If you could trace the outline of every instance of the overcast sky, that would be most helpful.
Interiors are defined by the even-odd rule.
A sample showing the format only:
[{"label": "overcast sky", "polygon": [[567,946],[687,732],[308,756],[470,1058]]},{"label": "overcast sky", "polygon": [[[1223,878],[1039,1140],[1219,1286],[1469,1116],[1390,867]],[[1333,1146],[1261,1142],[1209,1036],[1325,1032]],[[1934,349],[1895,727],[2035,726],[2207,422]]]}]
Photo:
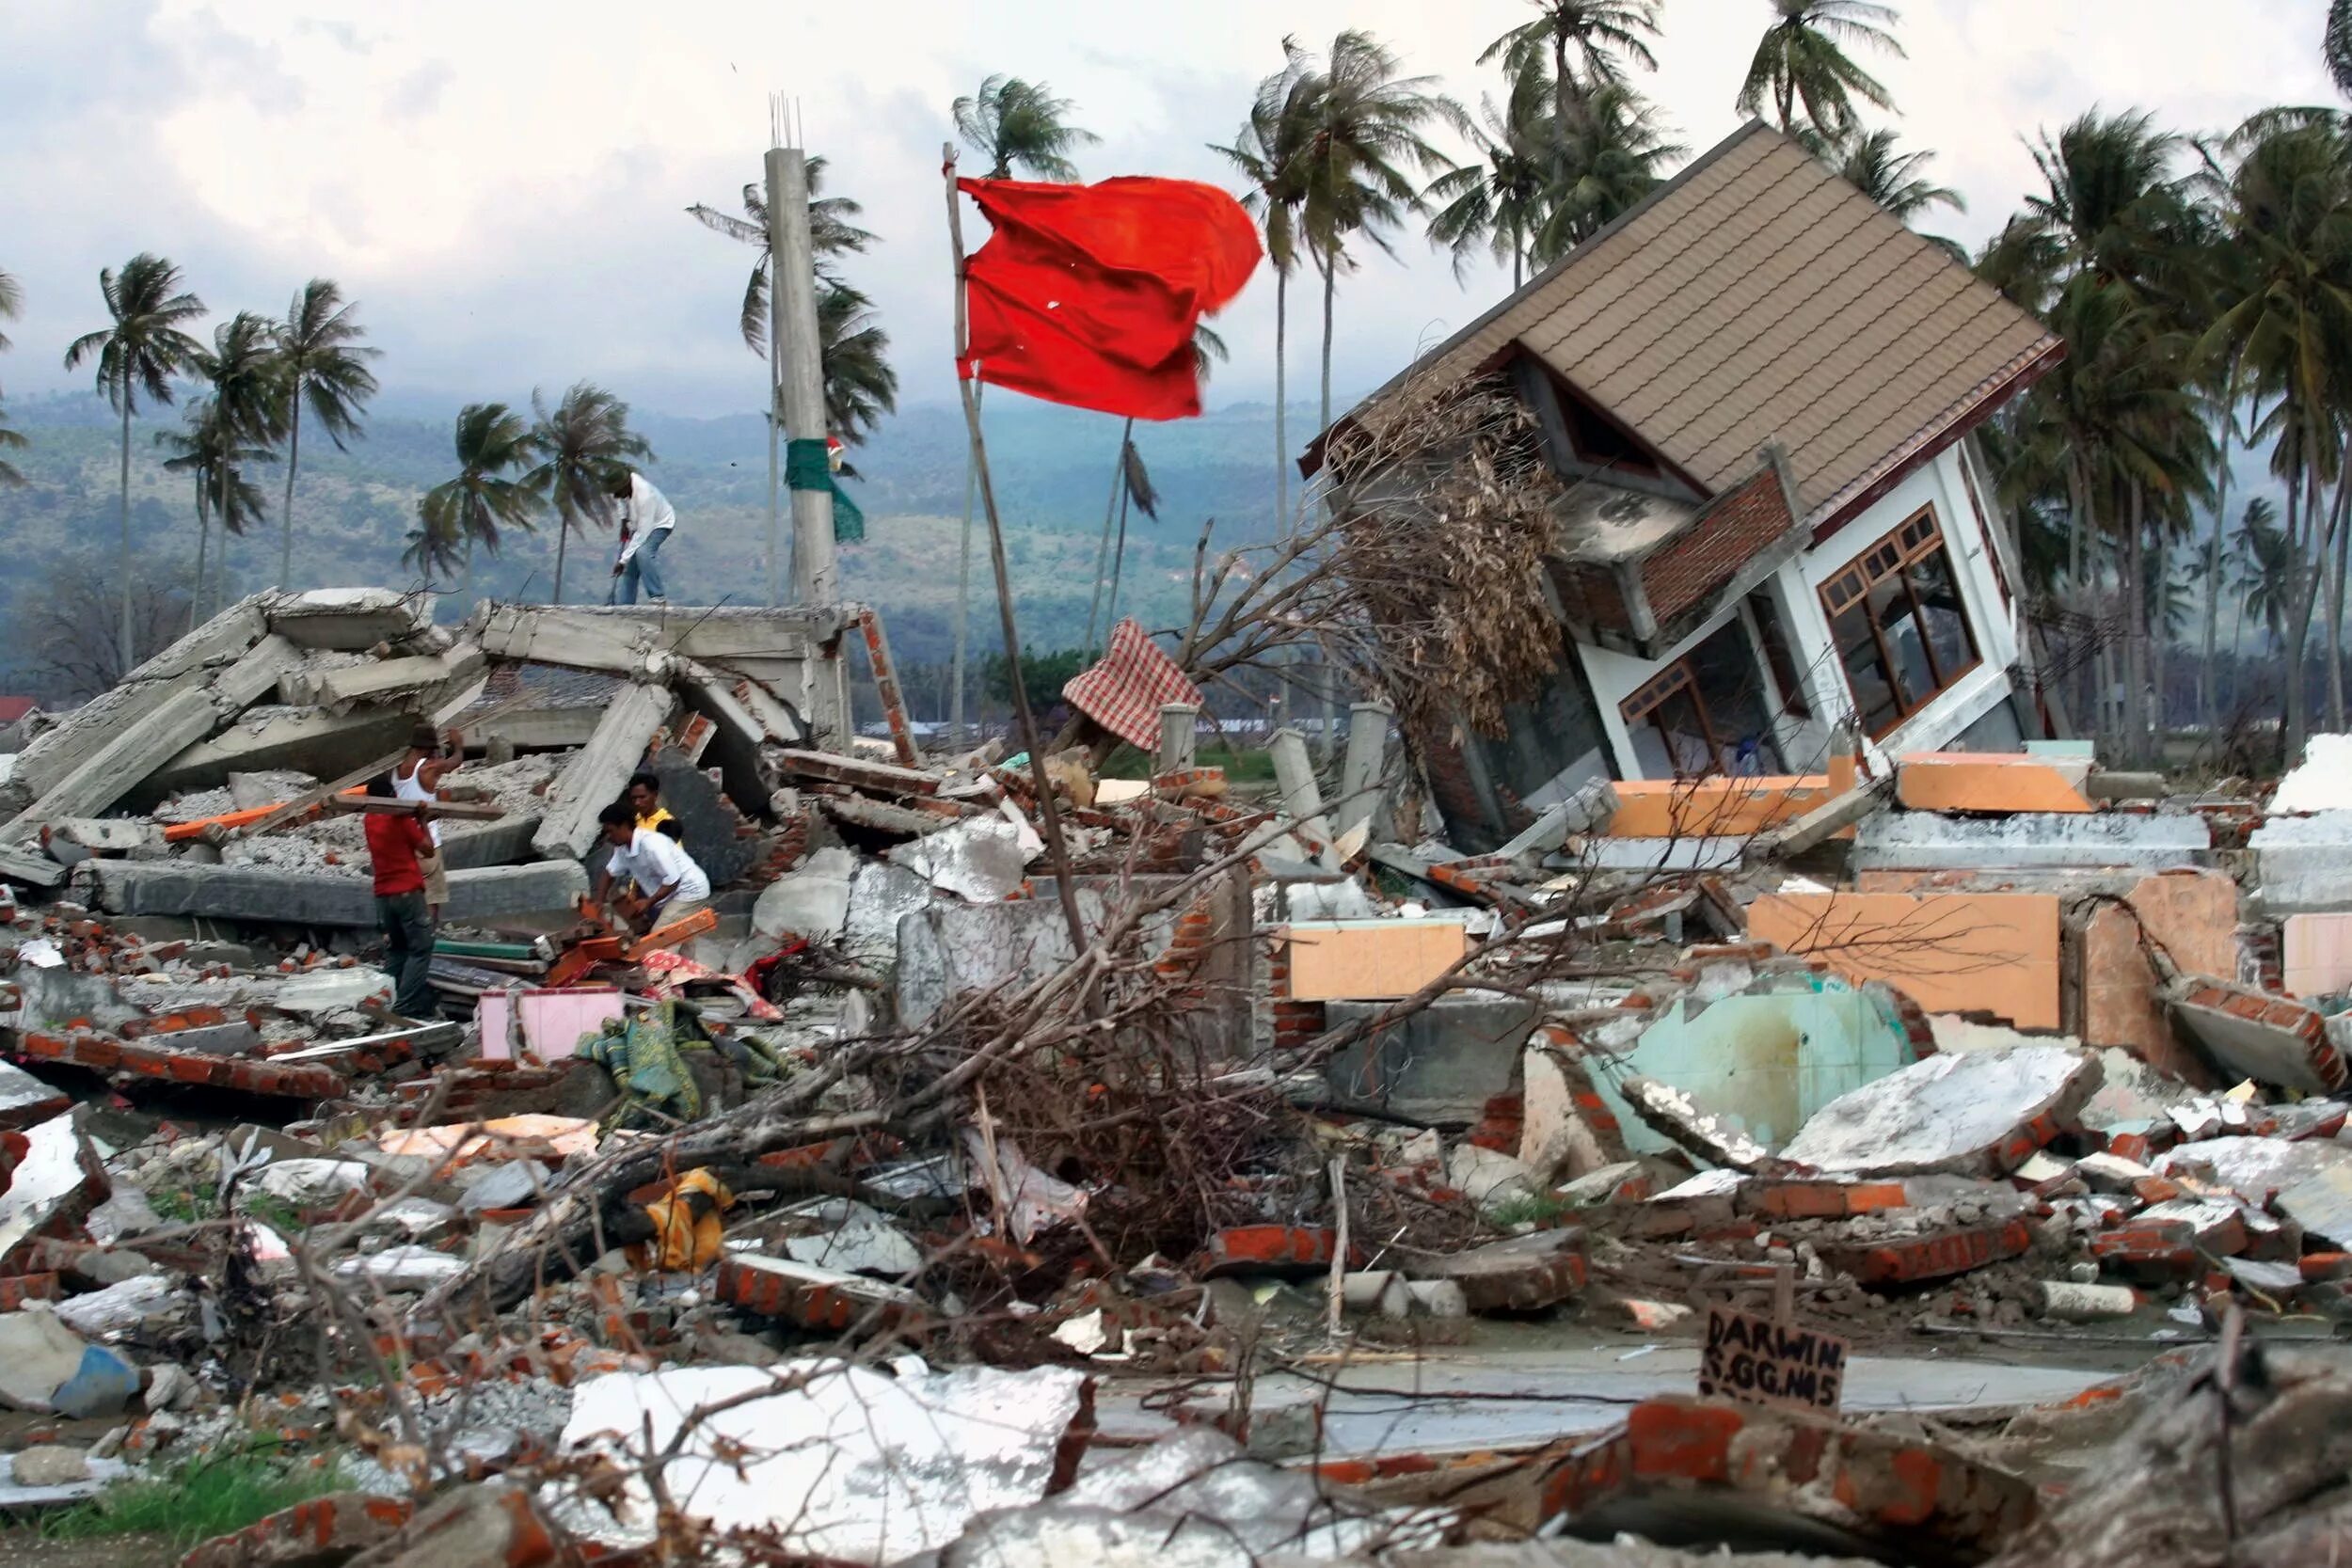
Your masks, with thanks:
[{"label": "overcast sky", "polygon": [[[509,399],[592,377],[646,408],[702,415],[757,407],[761,373],[734,329],[749,249],[699,228],[681,209],[696,199],[732,207],[767,143],[769,91],[798,95],[808,138],[884,242],[850,272],[878,301],[910,401],[949,395],[948,264],[938,155],[951,99],[994,71],[1044,79],[1104,141],[1079,160],[1086,177],[1137,173],[1226,180],[1205,142],[1229,140],[1286,31],[1317,44],[1343,26],[1368,27],[1467,103],[1495,85],[1474,58],[1491,38],[1531,15],[1526,0],[1177,0],[1162,6],[996,0],[985,4],[405,0],[393,5],[262,0],[4,0],[0,12],[0,257],[29,296],[0,381],[12,396],[83,384],[58,366],[65,343],[102,321],[96,273],[145,247],[170,256],[214,309],[280,310],[304,277],[332,276],[361,302],[388,389],[413,400]],[[1935,176],[1965,194],[1970,210],[1927,225],[1973,244],[1998,227],[2033,177],[2024,138],[2092,107],[2147,106],[2178,128],[2225,127],[2266,103],[2333,101],[2316,55],[2325,0],[1906,0],[1899,30],[1909,58],[1867,61],[1895,93],[1904,143],[1936,150]],[[1342,393],[1362,389],[1493,302],[1504,280],[1483,265],[1457,285],[1448,261],[1412,233],[1342,286],[1336,365]],[[1695,154],[1737,127],[1733,98],[1769,9],[1765,0],[1667,0],[1660,71],[1644,81]],[[1209,393],[1216,404],[1271,393],[1272,278],[1263,270],[1219,325],[1235,353]],[[1294,389],[1311,358],[1311,324],[1294,311]]]}]

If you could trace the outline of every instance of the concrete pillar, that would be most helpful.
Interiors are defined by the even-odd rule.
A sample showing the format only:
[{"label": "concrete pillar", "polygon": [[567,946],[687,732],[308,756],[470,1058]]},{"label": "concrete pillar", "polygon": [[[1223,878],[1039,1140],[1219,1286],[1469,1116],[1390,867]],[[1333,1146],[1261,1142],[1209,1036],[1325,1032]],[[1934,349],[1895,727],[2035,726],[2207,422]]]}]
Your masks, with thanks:
[{"label": "concrete pillar", "polygon": [[544,857],[576,859],[586,854],[599,833],[598,813],[619,797],[631,772],[639,766],[654,735],[671,717],[675,701],[667,687],[631,684],[612,701],[591,739],[558,780],[532,846]]},{"label": "concrete pillar", "polygon": [[1160,709],[1160,741],[1156,770],[1162,774],[1191,769],[1196,766],[1196,747],[1199,706],[1188,704],[1164,704]]},{"label": "concrete pillar", "polygon": [[1268,743],[1284,812],[1291,818],[1293,832],[1327,863],[1338,859],[1330,849],[1332,835],[1323,813],[1323,802],[1303,736],[1287,727],[1277,731]]},{"label": "concrete pillar", "polygon": [[1385,703],[1360,702],[1351,705],[1350,725],[1343,769],[1343,799],[1333,814],[1334,825],[1343,836],[1369,819],[1378,801],[1392,711]]}]

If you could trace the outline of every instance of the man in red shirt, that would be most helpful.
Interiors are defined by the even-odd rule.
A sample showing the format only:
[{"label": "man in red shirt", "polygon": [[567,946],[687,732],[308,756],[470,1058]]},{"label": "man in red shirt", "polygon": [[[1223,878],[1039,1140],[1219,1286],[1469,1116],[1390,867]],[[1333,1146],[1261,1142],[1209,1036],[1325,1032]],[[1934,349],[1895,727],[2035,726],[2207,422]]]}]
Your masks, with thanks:
[{"label": "man in red shirt", "polygon": [[[396,983],[393,1011],[403,1018],[423,1022],[438,1012],[428,976],[440,908],[427,902],[426,879],[420,857],[430,858],[436,850],[421,812],[365,816],[365,840],[371,856],[377,923],[387,942],[387,964]],[[366,786],[370,797],[396,799],[390,776],[379,775]]]}]

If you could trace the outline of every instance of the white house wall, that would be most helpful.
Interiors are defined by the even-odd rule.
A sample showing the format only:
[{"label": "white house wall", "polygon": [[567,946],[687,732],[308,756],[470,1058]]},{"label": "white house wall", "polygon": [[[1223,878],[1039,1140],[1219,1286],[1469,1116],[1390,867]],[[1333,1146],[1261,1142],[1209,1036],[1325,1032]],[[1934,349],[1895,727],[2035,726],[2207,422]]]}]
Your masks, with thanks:
[{"label": "white house wall", "polygon": [[[1819,595],[1821,584],[1924,506],[1931,506],[1953,564],[1968,624],[1981,657],[1979,666],[1869,749],[1879,756],[1942,748],[2010,694],[2009,673],[2018,655],[2014,608],[2005,610],[1994,562],[1962,475],[1962,451],[1956,444],[1915,470],[1824,544],[1801,552],[1762,585],[1781,610],[1814,721],[1783,720],[1778,736],[1788,764],[1803,771],[1818,771],[1829,721],[1849,712],[1851,700]],[[1598,710],[1598,719],[1621,778],[1641,777],[1620,705],[1657,673],[1736,617],[1746,620],[1745,606],[1736,603],[1677,643],[1662,658],[1651,660],[1580,642],[1576,648]],[[1770,690],[1778,686],[1768,668],[1760,673]]]}]

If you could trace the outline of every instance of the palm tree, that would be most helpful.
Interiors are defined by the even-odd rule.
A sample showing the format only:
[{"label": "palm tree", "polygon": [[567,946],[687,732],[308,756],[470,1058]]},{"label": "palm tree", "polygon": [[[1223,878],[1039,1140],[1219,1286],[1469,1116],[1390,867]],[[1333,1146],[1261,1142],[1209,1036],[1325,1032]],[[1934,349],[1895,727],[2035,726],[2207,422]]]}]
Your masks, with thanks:
[{"label": "palm tree", "polygon": [[[2286,482],[2287,611],[2287,755],[2297,754],[2307,729],[2303,673],[2310,624],[2329,546],[2336,542],[2352,467],[2342,462],[2346,403],[2340,389],[2352,372],[2352,163],[2343,135],[2315,124],[2275,129],[2249,146],[2230,179],[2223,218],[2245,270],[2243,297],[2217,317],[2200,347],[2208,365],[2233,357],[2256,399],[2272,404],[2257,419],[2257,435],[2276,436],[2272,470]],[[2342,473],[2345,480],[2328,519],[2321,517],[2323,485]]]},{"label": "palm tree", "polygon": [[[0,452],[22,450],[30,445],[25,437],[6,423],[5,408],[0,408]],[[0,488],[24,486],[27,483],[21,470],[4,458],[0,458]]]},{"label": "palm tree", "polygon": [[2269,651],[2275,655],[2283,648],[2286,589],[2290,577],[2284,531],[2279,527],[2276,504],[2264,495],[2248,499],[2238,529],[2232,536],[2236,567],[2232,585],[2238,595],[2237,628],[2233,637],[2233,653],[2239,651],[2245,616],[2251,610],[2267,635]]},{"label": "palm tree", "polygon": [[1357,236],[1393,255],[1387,234],[1421,205],[1421,196],[1400,164],[1433,174],[1451,164],[1422,134],[1429,121],[1468,122],[1460,108],[1436,91],[1435,77],[1400,77],[1398,58],[1368,33],[1351,29],[1339,34],[1307,91],[1309,138],[1301,152],[1305,192],[1301,235],[1324,285],[1319,429],[1329,428],[1334,302],[1338,274],[1353,264],[1347,246]]},{"label": "palm tree", "polygon": [[606,523],[612,515],[611,481],[618,468],[651,458],[649,444],[628,429],[628,405],[611,392],[583,381],[571,386],[551,412],[533,391],[535,424],[527,437],[527,451],[540,460],[520,483],[552,505],[558,516],[558,540],[550,603],[562,603],[566,544],[572,532],[584,532],[586,522]]},{"label": "palm tree", "polygon": [[[14,320],[21,314],[23,304],[22,287],[12,276],[4,269],[0,269],[0,321]],[[0,352],[4,352],[11,346],[5,333],[0,333]]]},{"label": "palm tree", "polygon": [[[739,312],[739,326],[747,347],[764,358],[768,354],[769,274],[771,262],[769,214],[763,183],[748,183],[741,190],[742,218],[698,202],[685,210],[710,230],[758,248],[758,255],[751,269]],[[846,197],[820,198],[827,164],[821,155],[805,160],[812,250],[820,277],[831,278],[826,262],[844,254],[864,253],[876,237],[850,221],[862,214],[861,204]]]},{"label": "palm tree", "polygon": [[1513,74],[1506,105],[1499,111],[1491,97],[1482,97],[1480,123],[1469,131],[1476,160],[1437,176],[1423,196],[1439,206],[1428,222],[1430,243],[1451,248],[1457,281],[1470,257],[1482,249],[1511,265],[1514,293],[1523,284],[1533,241],[1549,218],[1558,125],[1549,116],[1550,84],[1538,63],[1532,62]]},{"label": "palm tree", "polygon": [[1762,37],[1736,102],[1740,113],[1759,117],[1769,97],[1784,133],[1794,129],[1796,109],[1801,103],[1807,122],[1830,136],[1843,138],[1856,128],[1856,97],[1884,111],[1894,106],[1885,87],[1854,62],[1845,46],[1866,46],[1899,58],[1905,54],[1889,28],[1900,18],[1893,8],[1865,0],[1770,0],[1776,18]]},{"label": "palm tree", "polygon": [[199,528],[199,548],[196,571],[196,592],[190,603],[191,621],[201,621],[211,519],[218,507],[225,535],[243,536],[249,527],[263,521],[265,503],[262,489],[243,472],[247,465],[269,461],[274,455],[268,447],[247,443],[220,414],[217,401],[204,397],[186,406],[182,429],[156,432],[155,442],[174,454],[164,461],[165,469],[191,476]]},{"label": "palm tree", "polygon": [[2069,275],[2086,270],[2106,282],[2121,283],[2141,299],[2156,294],[2176,303],[2185,297],[2185,280],[2201,262],[2195,249],[2185,244],[2190,216],[2185,194],[2189,179],[2172,172],[2185,141],[2176,135],[2155,129],[2153,114],[2130,111],[2104,117],[2093,109],[2071,122],[2054,137],[2044,130],[2031,151],[2046,189],[2026,199],[2026,212],[2058,244],[2058,265]]},{"label": "palm tree", "polygon": [[1304,150],[1310,139],[1314,76],[1311,57],[1292,38],[1283,40],[1284,66],[1260,82],[1248,117],[1232,145],[1210,147],[1232,163],[1248,183],[1241,203],[1258,219],[1276,280],[1275,406],[1274,420],[1277,531],[1287,533],[1290,525],[1287,495],[1291,463],[1286,435],[1286,346],[1288,282],[1299,258],[1299,221],[1307,194]]},{"label": "palm tree", "polygon": [[1018,168],[1045,181],[1074,182],[1079,176],[1068,154],[1101,141],[1094,134],[1066,122],[1073,102],[1053,97],[1047,85],[998,74],[986,77],[977,94],[955,99],[950,109],[956,131],[965,144],[990,161],[987,179],[1009,179]]},{"label": "palm tree", "polygon": [[[287,388],[276,355],[278,325],[253,312],[242,311],[215,328],[213,350],[199,353],[192,369],[211,386],[212,419],[221,424],[228,446],[238,451],[257,449],[273,459],[275,444],[288,433]],[[235,482],[236,459],[230,454],[218,463],[213,472],[217,488],[213,510],[224,525],[223,559],[225,562],[228,533],[243,534],[246,518],[231,503],[227,493]],[[203,575],[199,562],[196,609],[201,611]]]},{"label": "palm tree", "polygon": [[285,385],[287,414],[287,465],[281,506],[282,534],[278,587],[290,584],[294,490],[304,405],[340,451],[345,450],[347,439],[360,434],[360,412],[378,386],[366,362],[381,352],[359,344],[365,333],[354,317],[356,304],[346,303],[336,281],[314,277],[294,298],[278,338],[277,365]]},{"label": "palm tree", "polygon": [[829,280],[821,286],[818,300],[818,335],[828,427],[847,446],[860,445],[883,416],[895,411],[898,376],[885,358],[890,338],[878,323],[866,294],[844,283]]},{"label": "palm tree", "polygon": [[1923,171],[1936,155],[1928,150],[1898,151],[1895,132],[1881,128],[1830,146],[1823,161],[1882,208],[1907,224],[1931,206],[1944,206],[1963,214],[1967,207],[1963,197],[1957,190],[1933,183]]},{"label": "palm tree", "polygon": [[2326,19],[2323,45],[2323,56],[2334,83],[2340,92],[2352,96],[2352,0],[2330,0]]},{"label": "palm tree", "polygon": [[510,477],[528,464],[533,451],[531,427],[502,403],[467,404],[461,411],[454,427],[454,451],[459,466],[458,475],[425,493],[419,500],[420,529],[409,535],[410,546],[403,560],[429,574],[444,573],[462,562],[466,577],[465,590],[470,597],[475,546],[495,556],[506,529],[531,530],[543,502],[540,490],[525,478]]},{"label": "palm tree", "polygon": [[1684,155],[1685,146],[1664,139],[1656,108],[1628,86],[1607,82],[1581,95],[1578,116],[1547,127],[1550,164],[1546,197],[1548,213],[1531,245],[1532,260],[1548,265],[1636,205],[1660,184],[1665,166]]},{"label": "palm tree", "polygon": [[181,325],[206,312],[200,298],[182,291],[180,269],[164,258],[142,252],[133,257],[119,273],[102,268],[100,285],[112,325],[77,339],[67,350],[63,365],[70,371],[94,356],[98,388],[107,396],[121,420],[119,505],[122,592],[119,654],[125,672],[135,667],[133,625],[133,580],[129,496],[130,424],[141,390],[152,404],[167,405],[173,401],[171,380],[193,361],[201,347]]},{"label": "palm tree", "polygon": [[[1478,57],[1480,65],[1501,58],[1515,79],[1549,55],[1559,119],[1573,119],[1575,103],[1580,95],[1602,85],[1625,81],[1620,54],[1652,71],[1658,65],[1648,42],[1660,37],[1658,0],[1530,0],[1540,15],[1495,39]],[[1567,58],[1573,49],[1584,71],[1580,78]]]}]

